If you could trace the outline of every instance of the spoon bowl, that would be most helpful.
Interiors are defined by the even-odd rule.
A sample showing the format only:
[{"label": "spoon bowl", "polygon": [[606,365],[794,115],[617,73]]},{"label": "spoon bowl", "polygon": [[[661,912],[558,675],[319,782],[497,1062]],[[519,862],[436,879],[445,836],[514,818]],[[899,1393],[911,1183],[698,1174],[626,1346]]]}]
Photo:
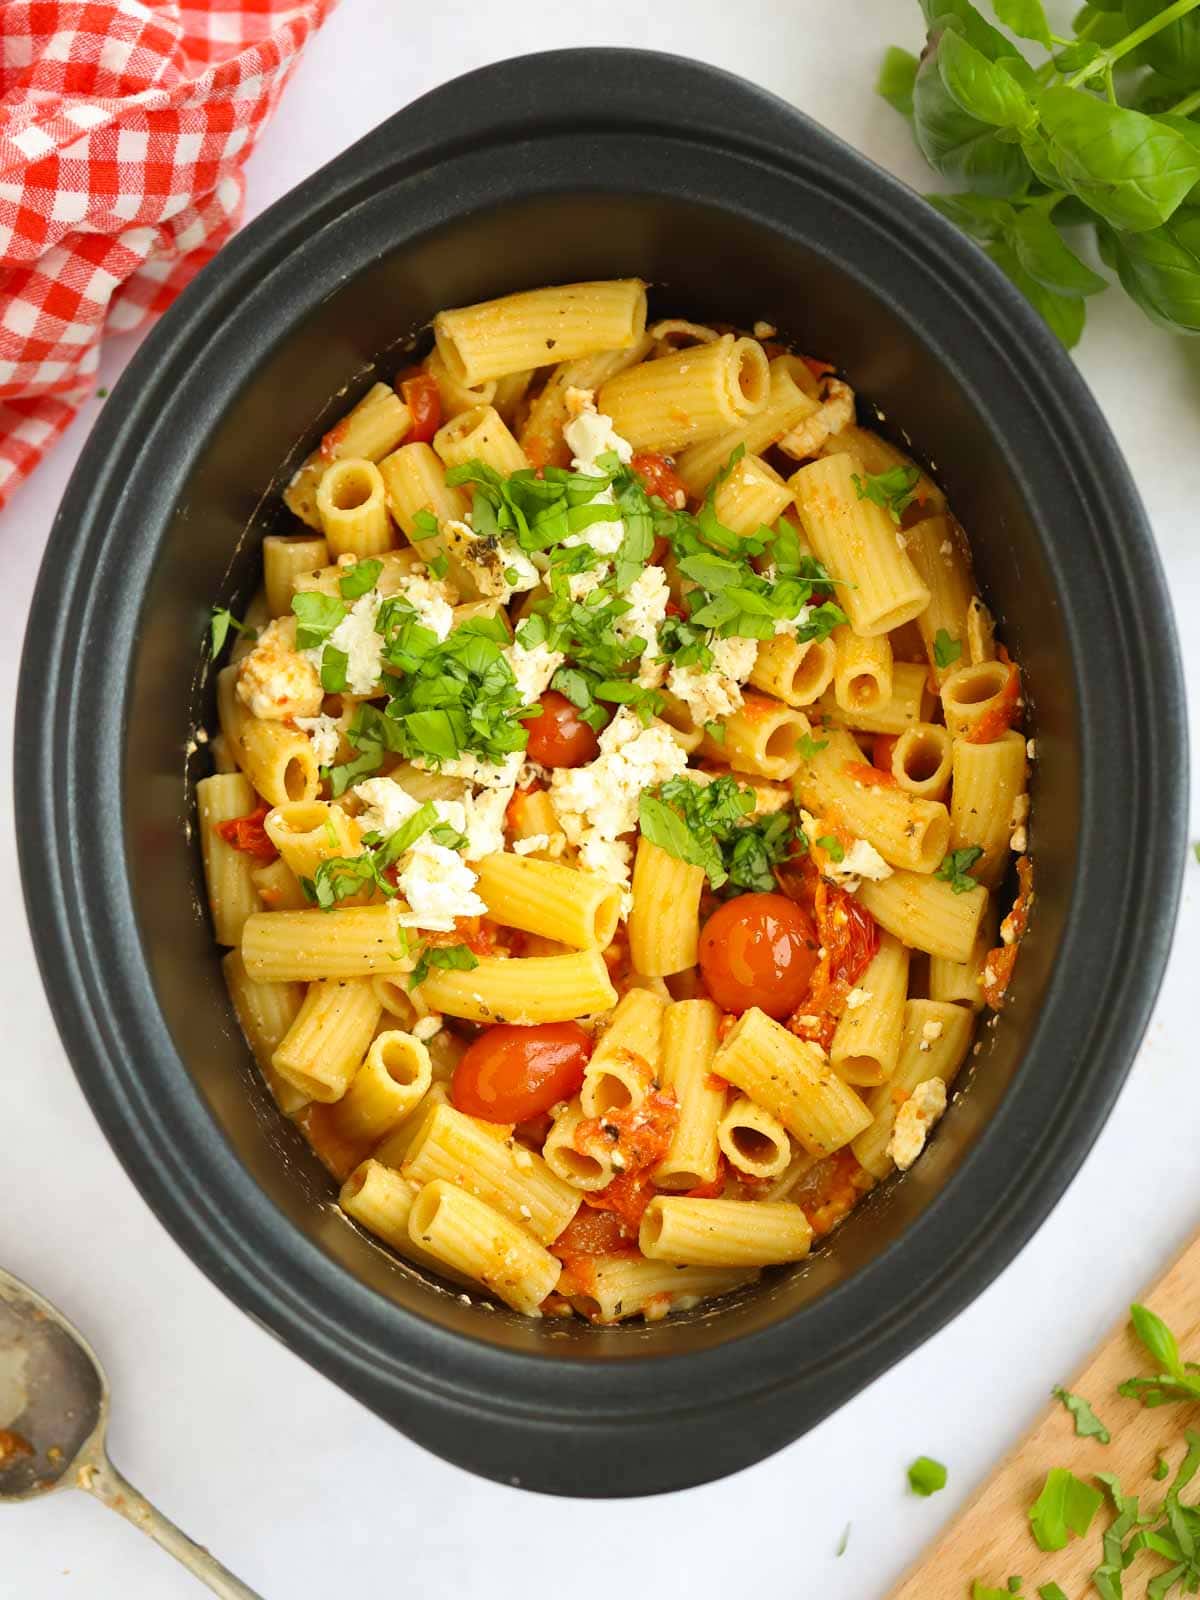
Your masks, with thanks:
[{"label": "spoon bowl", "polygon": [[261,1600],[261,1596],[245,1585],[148,1501],[113,1466],[106,1447],[110,1394],[106,1374],[88,1341],[58,1309],[22,1281],[0,1268],[0,1504],[31,1499],[65,1486],[88,1491],[150,1536],[223,1600]]}]

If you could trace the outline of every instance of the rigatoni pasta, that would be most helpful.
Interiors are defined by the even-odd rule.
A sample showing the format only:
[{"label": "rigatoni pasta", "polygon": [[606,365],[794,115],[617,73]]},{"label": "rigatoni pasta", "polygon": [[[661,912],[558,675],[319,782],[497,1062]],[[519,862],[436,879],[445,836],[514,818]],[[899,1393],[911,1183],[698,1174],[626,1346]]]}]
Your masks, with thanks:
[{"label": "rigatoni pasta", "polygon": [[[377,382],[307,458],[283,496],[298,521],[263,540],[263,585],[241,620],[217,610],[212,642],[237,635],[215,689],[220,732],[195,797],[212,923],[233,1010],[269,1089],[334,1179],[342,1212],[410,1265],[525,1314],[652,1321],[751,1284],[761,1271],[803,1259],[874,1184],[917,1159],[1012,957],[995,948],[1008,861],[1026,848],[1030,818],[1021,680],[974,585],[966,541],[938,485],[906,455],[858,421],[845,377],[756,331],[667,316],[646,328],[646,285],[634,278],[533,290],[443,312],[394,384]],[[1033,901],[1024,859],[1020,913],[1003,924],[1015,938]]]}]

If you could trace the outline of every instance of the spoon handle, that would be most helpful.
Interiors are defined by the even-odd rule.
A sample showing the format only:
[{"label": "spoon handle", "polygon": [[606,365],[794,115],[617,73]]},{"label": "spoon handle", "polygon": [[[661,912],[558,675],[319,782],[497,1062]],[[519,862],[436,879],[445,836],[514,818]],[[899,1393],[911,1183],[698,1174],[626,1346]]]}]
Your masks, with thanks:
[{"label": "spoon handle", "polygon": [[242,1582],[204,1548],[195,1542],[133,1487],[101,1449],[90,1463],[82,1466],[77,1475],[78,1484],[144,1532],[177,1560],[222,1600],[263,1600],[262,1596]]}]

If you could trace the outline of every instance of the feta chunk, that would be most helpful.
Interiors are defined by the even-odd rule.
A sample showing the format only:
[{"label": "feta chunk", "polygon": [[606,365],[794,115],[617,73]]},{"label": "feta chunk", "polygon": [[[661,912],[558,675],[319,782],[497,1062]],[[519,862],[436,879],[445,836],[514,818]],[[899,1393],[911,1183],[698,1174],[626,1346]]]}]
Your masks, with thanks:
[{"label": "feta chunk", "polygon": [[476,533],[468,520],[449,519],[443,526],[442,531],[447,550],[470,574],[479,595],[506,603],[514,593],[531,590],[541,582],[541,573],[525,552],[511,540],[498,536],[485,537]]},{"label": "feta chunk", "polygon": [[[892,868],[867,840],[857,839],[846,849],[840,862],[829,860],[822,866],[822,875],[828,880],[836,883],[851,893],[856,892],[863,877],[878,882],[892,875]],[[800,813],[801,826],[810,843],[832,832],[832,828],[802,807]]]},{"label": "feta chunk", "polygon": [[670,595],[666,576],[661,568],[652,565],[644,567],[622,598],[631,608],[614,622],[614,631],[621,640],[640,638],[646,642],[637,678],[638,684],[644,687],[655,687],[661,683],[666,671],[666,664],[655,659],[659,652],[658,629],[665,618]]},{"label": "feta chunk", "polygon": [[420,803],[401,784],[389,777],[378,777],[365,780],[354,786],[352,793],[367,807],[359,819],[363,833],[377,832],[387,838],[420,809]]},{"label": "feta chunk", "polygon": [[448,636],[454,625],[453,610],[448,597],[450,592],[442,582],[424,577],[413,575],[407,577],[396,592],[416,610],[419,624],[433,632],[440,642]]},{"label": "feta chunk", "polygon": [[323,700],[323,692],[316,664],[309,659],[311,652],[299,653],[294,648],[294,624],[288,619],[276,619],[263,630],[254,647],[239,663],[236,685],[237,696],[255,718],[274,721],[318,714]]},{"label": "feta chunk", "polygon": [[[359,695],[369,695],[377,688],[381,673],[382,636],[375,629],[381,602],[379,592],[372,590],[355,601],[350,610],[329,636],[327,644],[347,655],[346,676],[348,692]],[[301,653],[318,673],[326,645],[322,645]]]},{"label": "feta chunk", "polygon": [[488,855],[501,852],[504,848],[504,830],[507,808],[514,791],[513,787],[481,790],[477,795],[466,797],[462,803],[465,818],[462,830],[468,838],[463,852],[467,860],[476,861]]},{"label": "feta chunk", "polygon": [[538,700],[549,684],[554,674],[565,659],[561,652],[552,651],[542,642],[528,649],[516,640],[512,645],[505,647],[504,654],[512,671],[524,704],[530,704]]},{"label": "feta chunk", "polygon": [[309,735],[315,758],[320,766],[329,766],[335,762],[341,739],[341,725],[339,719],[322,714],[316,716],[295,718],[296,726]]},{"label": "feta chunk", "polygon": [[753,671],[758,647],[758,640],[733,637],[715,640],[711,646],[713,666],[707,670],[697,666],[672,667],[667,680],[667,689],[688,706],[697,725],[727,717],[743,705],[742,685]]},{"label": "feta chunk", "polygon": [[431,1012],[415,1021],[411,1029],[411,1036],[421,1042],[426,1042],[443,1029],[443,1016],[435,1012]]},{"label": "feta chunk", "polygon": [[867,1004],[872,997],[872,992],[859,987],[851,988],[846,998],[846,1010],[851,1011],[856,1010]]},{"label": "feta chunk", "polygon": [[527,855],[536,852],[548,852],[551,844],[550,834],[539,833],[514,841],[512,845],[512,852],[518,855]]},{"label": "feta chunk", "polygon": [[578,849],[582,867],[627,887],[632,850],[623,839],[637,828],[640,793],[684,771],[688,759],[665,724],[655,719],[647,728],[629,707],[621,707],[599,739],[600,752],[594,762],[580,768],[555,770],[551,779],[551,795],[567,839]]},{"label": "feta chunk", "polygon": [[565,399],[572,419],[564,425],[563,437],[573,456],[572,466],[576,472],[592,475],[601,471],[597,464],[598,457],[613,452],[623,465],[632,460],[633,448],[629,442],[616,433],[610,417],[597,411],[593,391],[568,388]]},{"label": "feta chunk", "polygon": [[946,1085],[942,1079],[934,1077],[918,1083],[909,1097],[899,1108],[886,1152],[900,1171],[908,1171],[924,1148],[929,1132],[946,1109],[947,1099]]},{"label": "feta chunk", "polygon": [[426,834],[417,841],[404,858],[397,876],[397,886],[410,908],[398,915],[399,925],[417,927],[429,931],[453,932],[457,918],[487,915],[487,906],[474,891],[477,876],[454,849],[434,843]]}]

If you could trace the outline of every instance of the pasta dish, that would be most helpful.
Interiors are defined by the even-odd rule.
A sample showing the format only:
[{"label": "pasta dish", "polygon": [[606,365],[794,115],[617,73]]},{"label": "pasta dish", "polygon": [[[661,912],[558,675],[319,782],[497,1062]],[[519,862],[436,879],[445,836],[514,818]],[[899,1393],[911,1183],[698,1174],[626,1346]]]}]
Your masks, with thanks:
[{"label": "pasta dish", "polygon": [[774,330],[647,319],[646,285],[625,279],[539,289],[438,314],[427,356],[361,397],[293,476],[283,496],[293,527],[262,540],[262,586],[243,619],[214,609],[218,721],[196,800],[212,921],[234,1010],[271,1093],[335,1179],[343,1212],[413,1266],[526,1314],[653,1320],[733,1291],[770,1266],[799,1261],[883,1178],[916,1162],[971,1046],[981,1012],[1000,1007],[1032,900],[1022,682],[974,585],[967,542],[934,478],[858,417],[854,393],[829,363],[792,352]]}]

